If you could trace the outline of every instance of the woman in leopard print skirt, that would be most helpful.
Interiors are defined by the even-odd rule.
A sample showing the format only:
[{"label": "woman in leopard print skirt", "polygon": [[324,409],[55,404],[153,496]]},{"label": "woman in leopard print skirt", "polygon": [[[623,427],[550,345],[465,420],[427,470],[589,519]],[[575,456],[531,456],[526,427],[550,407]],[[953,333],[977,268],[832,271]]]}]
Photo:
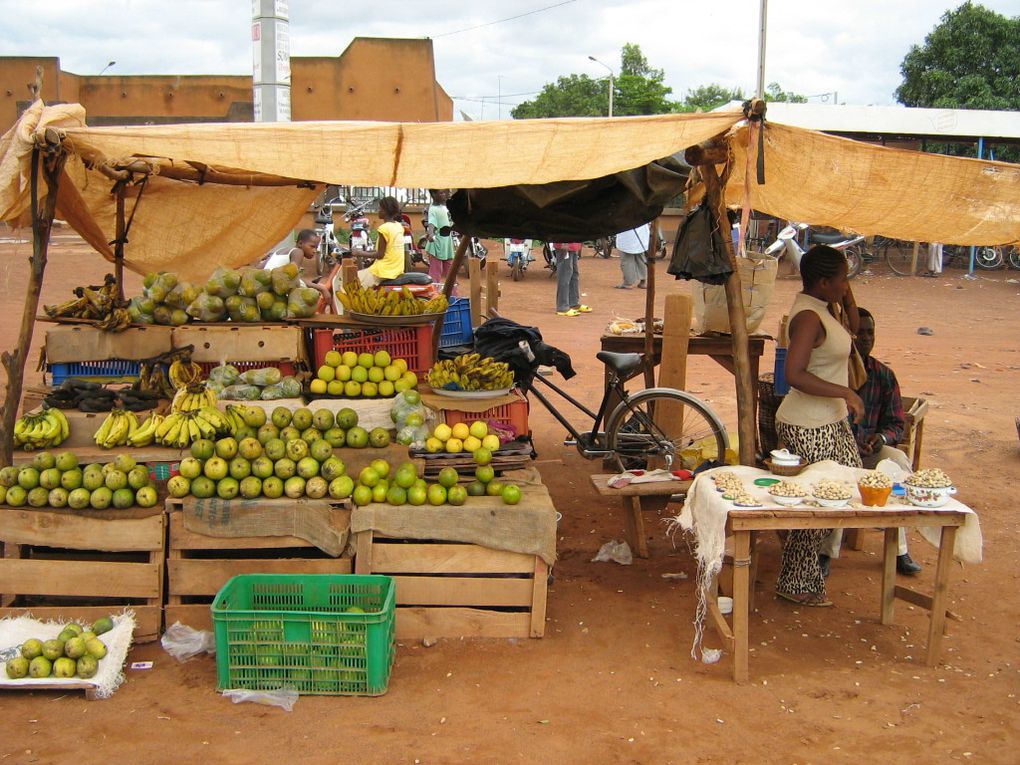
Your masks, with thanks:
[{"label": "woman in leopard print skirt", "polygon": [[[797,296],[790,311],[790,339],[786,362],[786,376],[791,389],[776,412],[777,433],[781,443],[808,463],[829,460],[860,468],[860,456],[850,428],[848,413],[856,420],[863,414],[863,402],[848,385],[848,366],[852,337],[835,316],[833,304],[841,306],[849,321],[851,331],[856,331],[858,320],[857,308],[848,280],[846,260],[840,251],[818,244],[803,256],[800,264],[803,289]],[[785,541],[777,591],[779,597],[801,605],[819,607],[833,605],[826,598],[825,583],[818,559],[818,548],[831,531],[827,529],[791,530]]]}]

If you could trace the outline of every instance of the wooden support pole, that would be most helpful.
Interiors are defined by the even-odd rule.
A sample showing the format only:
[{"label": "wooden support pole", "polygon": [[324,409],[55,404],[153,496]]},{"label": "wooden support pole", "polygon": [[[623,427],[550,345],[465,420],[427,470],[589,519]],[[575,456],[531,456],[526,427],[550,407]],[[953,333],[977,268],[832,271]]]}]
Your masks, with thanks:
[{"label": "wooden support pole", "polygon": [[645,387],[654,387],[655,383],[654,358],[654,304],[656,284],[655,279],[655,261],[651,254],[657,251],[658,243],[658,219],[651,222],[648,244],[648,249],[645,254],[645,259],[647,266],[645,304],[645,347],[644,351],[645,359]]},{"label": "wooden support pole", "polygon": [[468,262],[470,305],[470,312],[472,327],[477,326],[481,323],[482,309],[481,302],[482,290],[480,262],[477,258],[471,257]]},{"label": "wooden support pole", "polygon": [[[470,237],[462,236],[455,254],[449,271],[444,282],[443,293],[448,299],[451,295],[459,272],[470,243]],[[437,359],[445,317],[445,313],[438,316],[434,324],[432,346],[432,358]]]},{"label": "wooden support pole", "polygon": [[125,204],[126,182],[118,181],[113,188],[116,196],[116,213],[114,250],[115,262],[115,278],[117,286],[117,301],[124,301],[124,285],[123,281],[124,261],[124,242],[126,235]]},{"label": "wooden support pole", "polygon": [[[499,281],[500,259],[493,257],[486,259],[485,272],[486,286],[485,290],[486,294],[486,310],[483,319],[496,315],[498,315],[499,291]],[[478,324],[474,324],[472,328],[477,328]]]},{"label": "wooden support pole", "polygon": [[[23,388],[24,373],[38,310],[52,224],[55,213],[59,180],[66,160],[66,153],[59,146],[43,152],[38,148],[33,149],[31,175],[31,196],[33,231],[33,251],[30,260],[30,271],[17,348],[12,352],[0,353],[0,362],[6,373],[8,383],[0,416],[0,464],[12,465],[13,441],[13,432]],[[46,198],[41,212],[39,208],[40,185],[38,176],[41,168],[46,185]]]},{"label": "wooden support pole", "polygon": [[[728,228],[722,234],[721,238],[733,271],[725,284],[735,377],[738,418],[739,452],[741,464],[755,465],[755,419],[754,392],[748,346],[748,335],[745,312],[741,298],[741,289],[736,258]],[[705,199],[715,215],[719,226],[723,226],[728,219],[723,184],[713,163],[699,165],[705,188]],[[714,139],[698,146],[690,147],[685,153],[685,159],[693,166],[706,157],[713,161],[719,154],[718,147],[721,142]]]}]

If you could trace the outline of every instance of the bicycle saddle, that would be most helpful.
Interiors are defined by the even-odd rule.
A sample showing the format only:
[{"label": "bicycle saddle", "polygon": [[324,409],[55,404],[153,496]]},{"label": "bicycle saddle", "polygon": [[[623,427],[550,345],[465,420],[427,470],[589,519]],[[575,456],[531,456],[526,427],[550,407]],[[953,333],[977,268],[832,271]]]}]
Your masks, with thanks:
[{"label": "bicycle saddle", "polygon": [[634,353],[624,353],[605,351],[601,351],[596,354],[597,359],[601,361],[609,368],[622,378],[627,379],[639,370],[643,365],[643,358],[640,354]]},{"label": "bicycle saddle", "polygon": [[417,272],[406,272],[400,276],[389,280],[384,280],[380,282],[380,286],[391,286],[410,285],[414,284],[423,285],[432,284],[432,279],[428,274]]},{"label": "bicycle saddle", "polygon": [[811,232],[810,239],[812,243],[832,244],[844,241],[849,238],[844,233],[821,233]]}]

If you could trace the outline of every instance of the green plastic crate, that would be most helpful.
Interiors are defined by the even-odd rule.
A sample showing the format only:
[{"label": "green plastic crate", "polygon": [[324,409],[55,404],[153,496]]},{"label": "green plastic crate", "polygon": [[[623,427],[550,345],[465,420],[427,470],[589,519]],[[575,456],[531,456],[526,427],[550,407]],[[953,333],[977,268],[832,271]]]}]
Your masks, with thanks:
[{"label": "green plastic crate", "polygon": [[[221,588],[212,605],[219,690],[236,689],[266,690],[290,687],[302,694],[333,695],[381,695],[386,692],[395,651],[395,584],[392,577],[377,575],[287,575],[255,574],[234,576]],[[361,608],[364,613],[346,611],[353,607]]]}]

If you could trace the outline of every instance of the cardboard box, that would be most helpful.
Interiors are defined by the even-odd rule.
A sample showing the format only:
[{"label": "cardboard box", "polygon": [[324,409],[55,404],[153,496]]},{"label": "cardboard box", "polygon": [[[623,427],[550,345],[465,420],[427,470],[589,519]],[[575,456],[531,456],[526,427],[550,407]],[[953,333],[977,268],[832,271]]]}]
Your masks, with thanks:
[{"label": "cardboard box", "polygon": [[46,330],[46,361],[51,364],[95,361],[116,359],[131,360],[147,359],[172,350],[172,327],[162,326],[130,327],[119,333],[106,332],[87,325],[59,325]]},{"label": "cardboard box", "polygon": [[306,357],[302,328],[292,326],[282,326],[220,324],[203,326],[192,325],[173,328],[172,344],[175,349],[190,345],[194,346],[192,361],[200,363],[216,363],[235,361],[257,362],[304,361]]}]

